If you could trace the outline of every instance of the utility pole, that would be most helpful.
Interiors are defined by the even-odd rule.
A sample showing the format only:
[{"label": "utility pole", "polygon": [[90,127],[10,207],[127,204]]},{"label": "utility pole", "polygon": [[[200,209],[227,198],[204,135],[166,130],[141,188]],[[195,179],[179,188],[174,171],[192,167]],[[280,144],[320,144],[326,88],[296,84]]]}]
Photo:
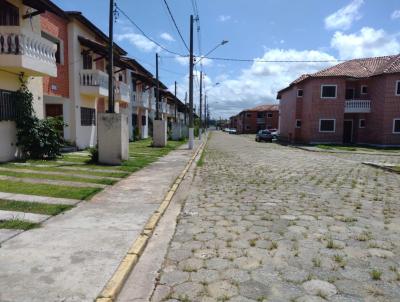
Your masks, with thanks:
[{"label": "utility pole", "polygon": [[188,147],[191,151],[192,150],[194,146],[194,133],[193,112],[193,70],[194,66],[193,47],[193,15],[191,15],[190,18],[190,45],[189,66],[189,108],[190,106],[189,113],[189,140]]},{"label": "utility pole", "polygon": [[185,106],[184,111],[184,123],[186,127],[187,123],[187,92],[185,92],[185,97],[184,102]]},{"label": "utility pole", "polygon": [[159,70],[158,65],[159,57],[157,52],[156,55],[156,86],[156,120],[159,120],[159,112],[160,98],[159,81]]},{"label": "utility pole", "polygon": [[200,103],[199,114],[200,118],[199,133],[199,140],[203,139],[202,138],[203,125],[202,114],[203,109],[202,102],[202,97],[203,99],[202,92],[202,86],[203,74],[201,70],[200,72]]},{"label": "utility pole", "polygon": [[114,64],[113,43],[113,35],[114,13],[114,0],[110,0],[109,21],[109,60],[108,77],[109,75],[108,84],[108,112],[110,113],[114,113],[114,85],[113,70]]},{"label": "utility pole", "polygon": [[205,92],[204,107],[204,113],[205,123],[205,127],[204,127],[207,132],[208,126],[208,108],[207,99],[207,95]]},{"label": "utility pole", "polygon": [[176,96],[177,96],[177,83],[175,80],[174,85],[175,83],[174,89],[175,87],[174,91],[175,99],[175,122],[177,122],[177,106],[178,104]]}]

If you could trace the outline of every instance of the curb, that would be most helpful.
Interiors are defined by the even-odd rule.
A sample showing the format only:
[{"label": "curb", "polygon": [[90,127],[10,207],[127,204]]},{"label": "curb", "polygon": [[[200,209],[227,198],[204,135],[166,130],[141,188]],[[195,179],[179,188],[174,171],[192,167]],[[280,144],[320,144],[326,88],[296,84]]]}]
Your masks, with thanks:
[{"label": "curb", "polygon": [[400,156],[400,154],[388,153],[383,153],[375,152],[377,153],[369,152],[365,152],[349,151],[345,151],[325,150],[313,150],[305,148],[304,148],[301,146],[290,146],[290,147],[310,152],[318,153],[322,153],[341,154],[348,154],[365,155],[369,155],[388,156]]},{"label": "curb", "polygon": [[398,172],[392,168],[391,167],[378,164],[370,162],[362,162],[362,164],[368,166],[383,170],[389,172],[399,174],[399,172]]},{"label": "curb", "polygon": [[205,146],[207,141],[207,137],[201,144],[192,156],[181,173],[170,188],[164,198],[159,207],[147,221],[141,233],[131,246],[114,273],[98,296],[94,301],[97,302],[114,302],[118,296],[130,273],[137,263],[154,231],[159,221],[168,207],[172,199],[196,157],[203,152]]}]

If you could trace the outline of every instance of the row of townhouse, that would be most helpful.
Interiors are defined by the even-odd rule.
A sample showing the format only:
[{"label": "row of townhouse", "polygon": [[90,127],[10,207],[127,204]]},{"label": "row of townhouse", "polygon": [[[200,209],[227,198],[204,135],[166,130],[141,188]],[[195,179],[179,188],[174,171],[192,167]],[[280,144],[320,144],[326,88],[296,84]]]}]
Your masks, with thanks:
[{"label": "row of townhouse", "polygon": [[277,97],[280,101],[280,137],[284,140],[296,143],[333,143],[337,144],[350,143],[387,146],[400,145],[400,55],[350,60],[315,73],[303,75],[278,93]]},{"label": "row of townhouse", "polygon": [[[79,12],[64,11],[49,0],[0,0],[0,161],[14,160],[16,153],[16,131],[14,122],[15,114],[15,91],[19,89],[21,77],[25,80],[34,97],[34,107],[36,115],[40,118],[53,116],[62,117],[66,125],[63,130],[64,139],[80,149],[96,146],[97,142],[96,114],[108,111],[108,82],[107,65],[108,51],[107,47],[108,37],[88,19]],[[127,57],[127,52],[116,44],[114,45],[115,112],[127,114],[129,120],[131,140],[135,135],[146,139],[151,133],[152,120],[155,110],[155,88],[157,84],[152,74],[135,60]],[[169,91],[161,81],[158,85],[162,88],[160,108],[161,116],[170,121],[182,121],[187,107]]]},{"label": "row of townhouse", "polygon": [[256,133],[260,130],[271,129],[277,129],[279,121],[279,106],[266,104],[267,105],[262,105],[249,109],[243,110],[238,114],[234,116],[230,117],[230,128],[236,129],[238,134],[252,134]]}]

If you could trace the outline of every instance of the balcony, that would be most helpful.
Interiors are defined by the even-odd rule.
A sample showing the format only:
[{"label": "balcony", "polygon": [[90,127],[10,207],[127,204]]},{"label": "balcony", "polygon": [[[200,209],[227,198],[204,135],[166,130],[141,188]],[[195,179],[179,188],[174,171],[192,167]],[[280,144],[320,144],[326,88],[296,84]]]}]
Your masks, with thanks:
[{"label": "balcony", "polygon": [[371,101],[369,100],[346,100],[345,103],[345,108],[344,112],[347,113],[370,113],[371,111]]},{"label": "balcony", "polygon": [[108,75],[100,70],[81,70],[80,75],[80,92],[85,95],[97,97],[108,97]]},{"label": "balcony", "polygon": [[256,121],[257,124],[265,124],[265,118],[257,118]]},{"label": "balcony", "polygon": [[121,82],[122,81],[117,81],[115,87],[115,100],[119,102],[124,102],[129,103],[130,101],[130,86],[125,83]]},{"label": "balcony", "polygon": [[56,59],[55,55],[56,51],[56,45],[43,38],[38,34],[31,31],[27,31],[15,26],[0,26],[0,65],[1,69],[19,73],[23,72],[26,76],[48,76],[57,77],[57,72]]}]

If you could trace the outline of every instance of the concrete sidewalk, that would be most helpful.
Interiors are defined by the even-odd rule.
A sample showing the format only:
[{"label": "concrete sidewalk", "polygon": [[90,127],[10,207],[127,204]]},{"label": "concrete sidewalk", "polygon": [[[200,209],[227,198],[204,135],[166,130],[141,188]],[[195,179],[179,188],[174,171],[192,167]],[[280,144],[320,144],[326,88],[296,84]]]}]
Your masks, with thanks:
[{"label": "concrete sidewalk", "polygon": [[25,232],[3,243],[0,249],[0,302],[69,301],[93,301],[101,291],[115,270],[133,242],[140,233],[148,219],[158,207],[171,185],[184,168],[194,151],[179,149],[172,152],[158,161],[126,178],[114,186],[108,188],[94,197],[91,201],[82,202],[77,207],[66,213],[50,219],[44,223],[42,228]]}]

